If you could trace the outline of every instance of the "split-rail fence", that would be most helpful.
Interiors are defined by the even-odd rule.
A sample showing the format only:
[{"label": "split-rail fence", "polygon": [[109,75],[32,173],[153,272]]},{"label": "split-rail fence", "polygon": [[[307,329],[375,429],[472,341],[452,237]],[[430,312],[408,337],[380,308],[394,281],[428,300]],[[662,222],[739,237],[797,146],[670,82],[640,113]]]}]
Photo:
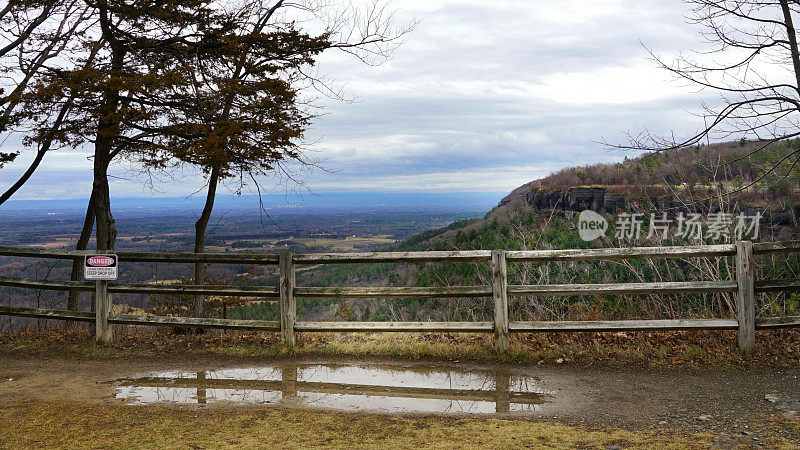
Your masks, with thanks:
[{"label": "split-rail fence", "polygon": [[[98,341],[109,342],[113,339],[112,324],[261,330],[279,332],[283,342],[294,346],[296,332],[474,332],[493,333],[498,350],[508,349],[508,333],[711,329],[718,330],[738,330],[738,343],[743,352],[752,352],[755,344],[755,329],[800,327],[800,316],[755,318],[755,293],[800,289],[800,278],[773,280],[754,280],[754,255],[800,252],[800,241],[754,243],[742,241],[734,244],[683,246],[511,251],[497,250],[343,253],[275,254],[116,252],[121,262],[149,262],[278,265],[279,286],[247,286],[136,284],[108,282],[57,281],[0,276],[0,286],[63,291],[92,291],[96,293],[95,312],[0,306],[0,315],[94,322]],[[585,321],[508,321],[508,295],[678,294],[678,293],[735,293],[737,318]],[[507,281],[507,262],[616,260],[654,258],[731,257],[735,260],[735,280],[588,284],[510,285]],[[494,320],[490,322],[338,322],[297,321],[295,299],[299,297],[374,298],[401,298],[492,297],[494,306]],[[431,287],[313,287],[295,286],[295,265],[343,263],[388,263],[455,262],[459,261],[486,261],[491,263],[491,285]],[[118,314],[112,314],[112,297],[113,293],[163,294],[268,297],[280,299],[280,321],[273,321]],[[96,252],[10,247],[0,247],[0,256],[65,259],[74,260]]]}]

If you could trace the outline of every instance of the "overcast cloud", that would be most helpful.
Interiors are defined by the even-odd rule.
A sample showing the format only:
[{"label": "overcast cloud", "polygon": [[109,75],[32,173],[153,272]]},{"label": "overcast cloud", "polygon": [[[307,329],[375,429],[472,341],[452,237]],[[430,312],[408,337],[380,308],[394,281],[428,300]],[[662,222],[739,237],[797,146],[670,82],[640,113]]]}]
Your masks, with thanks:
[{"label": "overcast cloud", "polygon": [[[622,141],[624,132],[644,129],[688,135],[703,123],[687,112],[697,110],[701,99],[696,90],[674,80],[648,59],[640,41],[664,56],[697,47],[698,30],[683,22],[687,7],[678,1],[632,0],[604,1],[589,0],[468,2],[464,1],[395,1],[392,5],[399,10],[398,21],[421,21],[389,62],[377,67],[367,67],[346,54],[325,55],[318,68],[358,101],[351,104],[320,98],[326,114],[317,119],[308,137],[315,154],[331,172],[315,171],[307,182],[313,191],[506,191],[566,166],[620,160],[624,154],[608,152],[594,140]],[[13,199],[84,197],[91,183],[89,150],[77,149],[50,153],[39,171]],[[155,195],[188,195],[202,186],[202,177],[189,171],[155,183]],[[152,193],[120,164],[112,181],[112,196],[132,196]],[[0,171],[0,189],[8,185],[26,168],[29,156]]]}]

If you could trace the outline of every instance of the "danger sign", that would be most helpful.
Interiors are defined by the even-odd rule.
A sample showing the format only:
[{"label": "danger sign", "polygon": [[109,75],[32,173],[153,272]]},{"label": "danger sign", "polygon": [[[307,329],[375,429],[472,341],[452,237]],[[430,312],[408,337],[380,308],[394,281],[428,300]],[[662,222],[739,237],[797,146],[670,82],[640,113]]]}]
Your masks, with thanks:
[{"label": "danger sign", "polygon": [[84,278],[87,280],[116,280],[118,276],[118,257],[114,254],[106,254],[102,255],[85,255],[84,274]]}]

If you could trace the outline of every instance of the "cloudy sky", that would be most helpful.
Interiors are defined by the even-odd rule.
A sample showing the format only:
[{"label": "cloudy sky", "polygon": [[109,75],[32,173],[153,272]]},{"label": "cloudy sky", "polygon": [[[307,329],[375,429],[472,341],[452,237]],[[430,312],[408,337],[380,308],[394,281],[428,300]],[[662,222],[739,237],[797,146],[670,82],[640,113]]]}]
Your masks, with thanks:
[{"label": "cloudy sky", "polygon": [[[563,167],[622,159],[623,154],[606,151],[596,140],[622,141],[624,132],[646,129],[656,132],[675,130],[678,136],[689,134],[702,124],[688,112],[698,110],[699,93],[655,67],[642,44],[667,57],[698,46],[698,29],[685,23],[686,6],[678,1],[649,0],[425,1],[397,0],[392,3],[400,23],[418,19],[419,24],[388,62],[372,68],[345,54],[326,54],[318,68],[357,101],[350,103],[320,98],[325,115],[317,119],[309,136],[315,156],[328,171],[316,170],[306,182],[314,192],[337,191],[506,191]],[[87,149],[55,151],[46,157],[44,165],[14,199],[44,199],[81,197],[89,189],[91,166]],[[189,171],[159,181],[147,188],[123,165],[118,165],[112,183],[112,196],[125,197],[143,195],[188,195],[203,185],[202,177]],[[23,158],[0,172],[0,189],[11,183],[31,159]]]}]

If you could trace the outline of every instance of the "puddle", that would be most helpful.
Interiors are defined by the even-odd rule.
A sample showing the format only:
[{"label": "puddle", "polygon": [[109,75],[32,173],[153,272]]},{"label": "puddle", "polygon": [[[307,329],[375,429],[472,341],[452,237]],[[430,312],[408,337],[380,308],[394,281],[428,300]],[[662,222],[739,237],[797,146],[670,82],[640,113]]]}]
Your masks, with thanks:
[{"label": "puddle", "polygon": [[223,402],[238,404],[281,404],[287,406],[322,408],[353,411],[397,412],[490,413],[538,411],[552,394],[539,386],[536,379],[501,371],[445,369],[433,367],[400,367],[377,365],[287,365],[188,372],[175,371],[151,373],[141,377],[118,379],[115,397],[133,404],[151,404],[164,403],[200,405]]}]

